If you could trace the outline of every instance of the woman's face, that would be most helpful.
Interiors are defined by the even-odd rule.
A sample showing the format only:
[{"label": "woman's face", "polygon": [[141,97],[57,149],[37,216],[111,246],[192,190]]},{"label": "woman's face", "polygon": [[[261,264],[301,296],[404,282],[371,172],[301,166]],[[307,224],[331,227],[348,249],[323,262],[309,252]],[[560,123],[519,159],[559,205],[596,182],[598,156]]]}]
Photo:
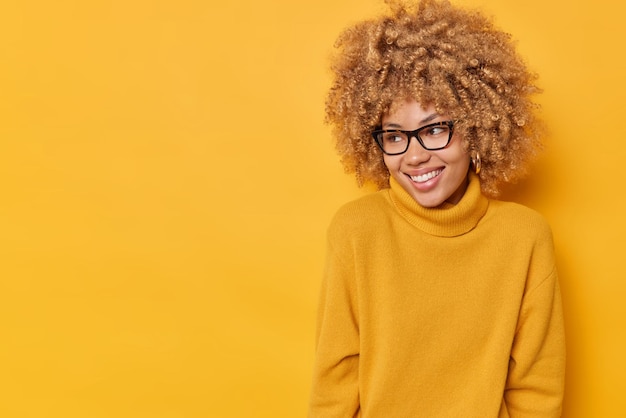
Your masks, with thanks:
[{"label": "woman's face", "polygon": [[[450,142],[446,148],[434,151],[425,150],[415,138],[411,138],[408,150],[404,154],[396,155],[384,155],[384,162],[390,174],[421,206],[430,208],[438,206],[445,202],[453,204],[458,203],[464,194],[467,187],[467,175],[469,167],[469,154],[463,150],[462,139],[458,133],[454,133]],[[424,108],[416,101],[412,99],[402,100],[392,113],[383,115],[382,122],[382,129],[395,129],[412,131],[431,123],[449,120],[448,116],[438,114],[432,105]]]}]

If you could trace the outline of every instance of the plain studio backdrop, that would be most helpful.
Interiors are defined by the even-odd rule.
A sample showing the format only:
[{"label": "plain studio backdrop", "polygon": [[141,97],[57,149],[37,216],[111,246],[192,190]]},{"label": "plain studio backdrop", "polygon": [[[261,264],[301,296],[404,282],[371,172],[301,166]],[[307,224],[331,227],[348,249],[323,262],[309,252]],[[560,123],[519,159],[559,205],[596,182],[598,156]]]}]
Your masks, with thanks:
[{"label": "plain studio backdrop", "polygon": [[[314,351],[315,312],[323,262],[325,231],[331,216],[340,205],[371,190],[360,190],[339,165],[323,115],[325,93],[329,85],[328,58],[337,35],[347,25],[385,10],[382,0],[288,0],[217,2],[201,0],[73,0],[49,1],[2,2],[0,14],[0,415],[7,418],[202,417],[292,417],[305,416]],[[529,178],[505,196],[542,212],[553,227],[566,314],[568,365],[564,417],[616,417],[626,409],[622,383],[626,370],[624,241],[626,130],[624,125],[626,8],[619,0],[599,0],[594,2],[465,0],[460,3],[482,9],[517,40],[519,49],[533,70],[540,74],[542,114],[550,129],[546,149]]]}]

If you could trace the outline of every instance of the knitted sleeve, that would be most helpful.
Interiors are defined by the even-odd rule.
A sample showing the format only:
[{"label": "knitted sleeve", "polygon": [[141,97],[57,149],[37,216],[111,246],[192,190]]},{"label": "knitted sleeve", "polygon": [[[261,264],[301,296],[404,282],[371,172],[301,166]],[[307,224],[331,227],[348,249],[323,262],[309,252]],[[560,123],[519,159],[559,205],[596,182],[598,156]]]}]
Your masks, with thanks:
[{"label": "knitted sleeve", "polygon": [[560,417],[563,396],[565,361],[565,343],[561,299],[557,274],[555,266],[551,233],[546,225],[543,236],[538,241],[531,262],[528,274],[527,287],[520,311],[516,333],[512,348],[504,400],[510,417]]},{"label": "knitted sleeve", "polygon": [[337,225],[329,230],[329,245],[319,304],[317,332],[316,359],[314,365],[312,390],[309,413],[309,418],[336,418],[357,417],[359,413],[359,387],[358,380],[359,358],[359,332],[358,301],[354,268],[354,256],[346,239],[334,239],[345,235]]}]

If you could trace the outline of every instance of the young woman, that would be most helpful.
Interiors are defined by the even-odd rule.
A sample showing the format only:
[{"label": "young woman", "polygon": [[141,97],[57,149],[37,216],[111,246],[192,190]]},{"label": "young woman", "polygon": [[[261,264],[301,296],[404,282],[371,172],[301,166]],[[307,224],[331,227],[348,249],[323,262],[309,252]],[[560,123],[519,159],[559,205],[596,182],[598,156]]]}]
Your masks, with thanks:
[{"label": "young woman", "polygon": [[392,13],[347,29],[338,40],[338,53],[333,62],[334,82],[327,98],[327,118],[335,130],[337,148],[347,169],[355,173],[359,183],[374,182],[381,190],[341,207],[328,230],[328,253],[320,300],[310,417],[412,418],[417,417],[560,417],[564,379],[565,354],[561,304],[550,228],[539,214],[521,205],[495,200],[503,183],[518,179],[538,147],[540,130],[531,96],[536,92],[535,79],[516,53],[508,34],[498,31],[482,14],[453,6],[446,1],[424,0],[413,8],[392,3]]}]

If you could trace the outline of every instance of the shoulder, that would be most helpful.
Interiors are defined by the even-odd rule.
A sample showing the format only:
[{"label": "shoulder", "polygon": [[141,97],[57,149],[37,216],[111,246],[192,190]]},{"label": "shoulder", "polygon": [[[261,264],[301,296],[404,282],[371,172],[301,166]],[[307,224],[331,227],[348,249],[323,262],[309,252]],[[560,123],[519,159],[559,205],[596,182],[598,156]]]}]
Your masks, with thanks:
[{"label": "shoulder", "polygon": [[526,281],[526,289],[535,289],[546,279],[551,277],[555,278],[556,265],[553,236],[551,228],[548,222],[539,212],[518,203],[498,201],[490,201],[490,215],[492,224],[489,230],[493,239],[501,248],[508,263],[515,265],[524,266]]},{"label": "shoulder", "polygon": [[328,228],[331,235],[340,234],[346,234],[365,233],[369,226],[375,225],[379,223],[384,219],[391,216],[392,206],[389,199],[389,190],[385,189],[380,191],[366,195],[362,197],[344,204],[335,213]]},{"label": "shoulder", "polygon": [[523,205],[513,202],[491,200],[489,214],[495,222],[500,222],[505,223],[509,226],[524,229],[529,229],[534,231],[549,232],[551,228],[544,216],[535,210]]}]

